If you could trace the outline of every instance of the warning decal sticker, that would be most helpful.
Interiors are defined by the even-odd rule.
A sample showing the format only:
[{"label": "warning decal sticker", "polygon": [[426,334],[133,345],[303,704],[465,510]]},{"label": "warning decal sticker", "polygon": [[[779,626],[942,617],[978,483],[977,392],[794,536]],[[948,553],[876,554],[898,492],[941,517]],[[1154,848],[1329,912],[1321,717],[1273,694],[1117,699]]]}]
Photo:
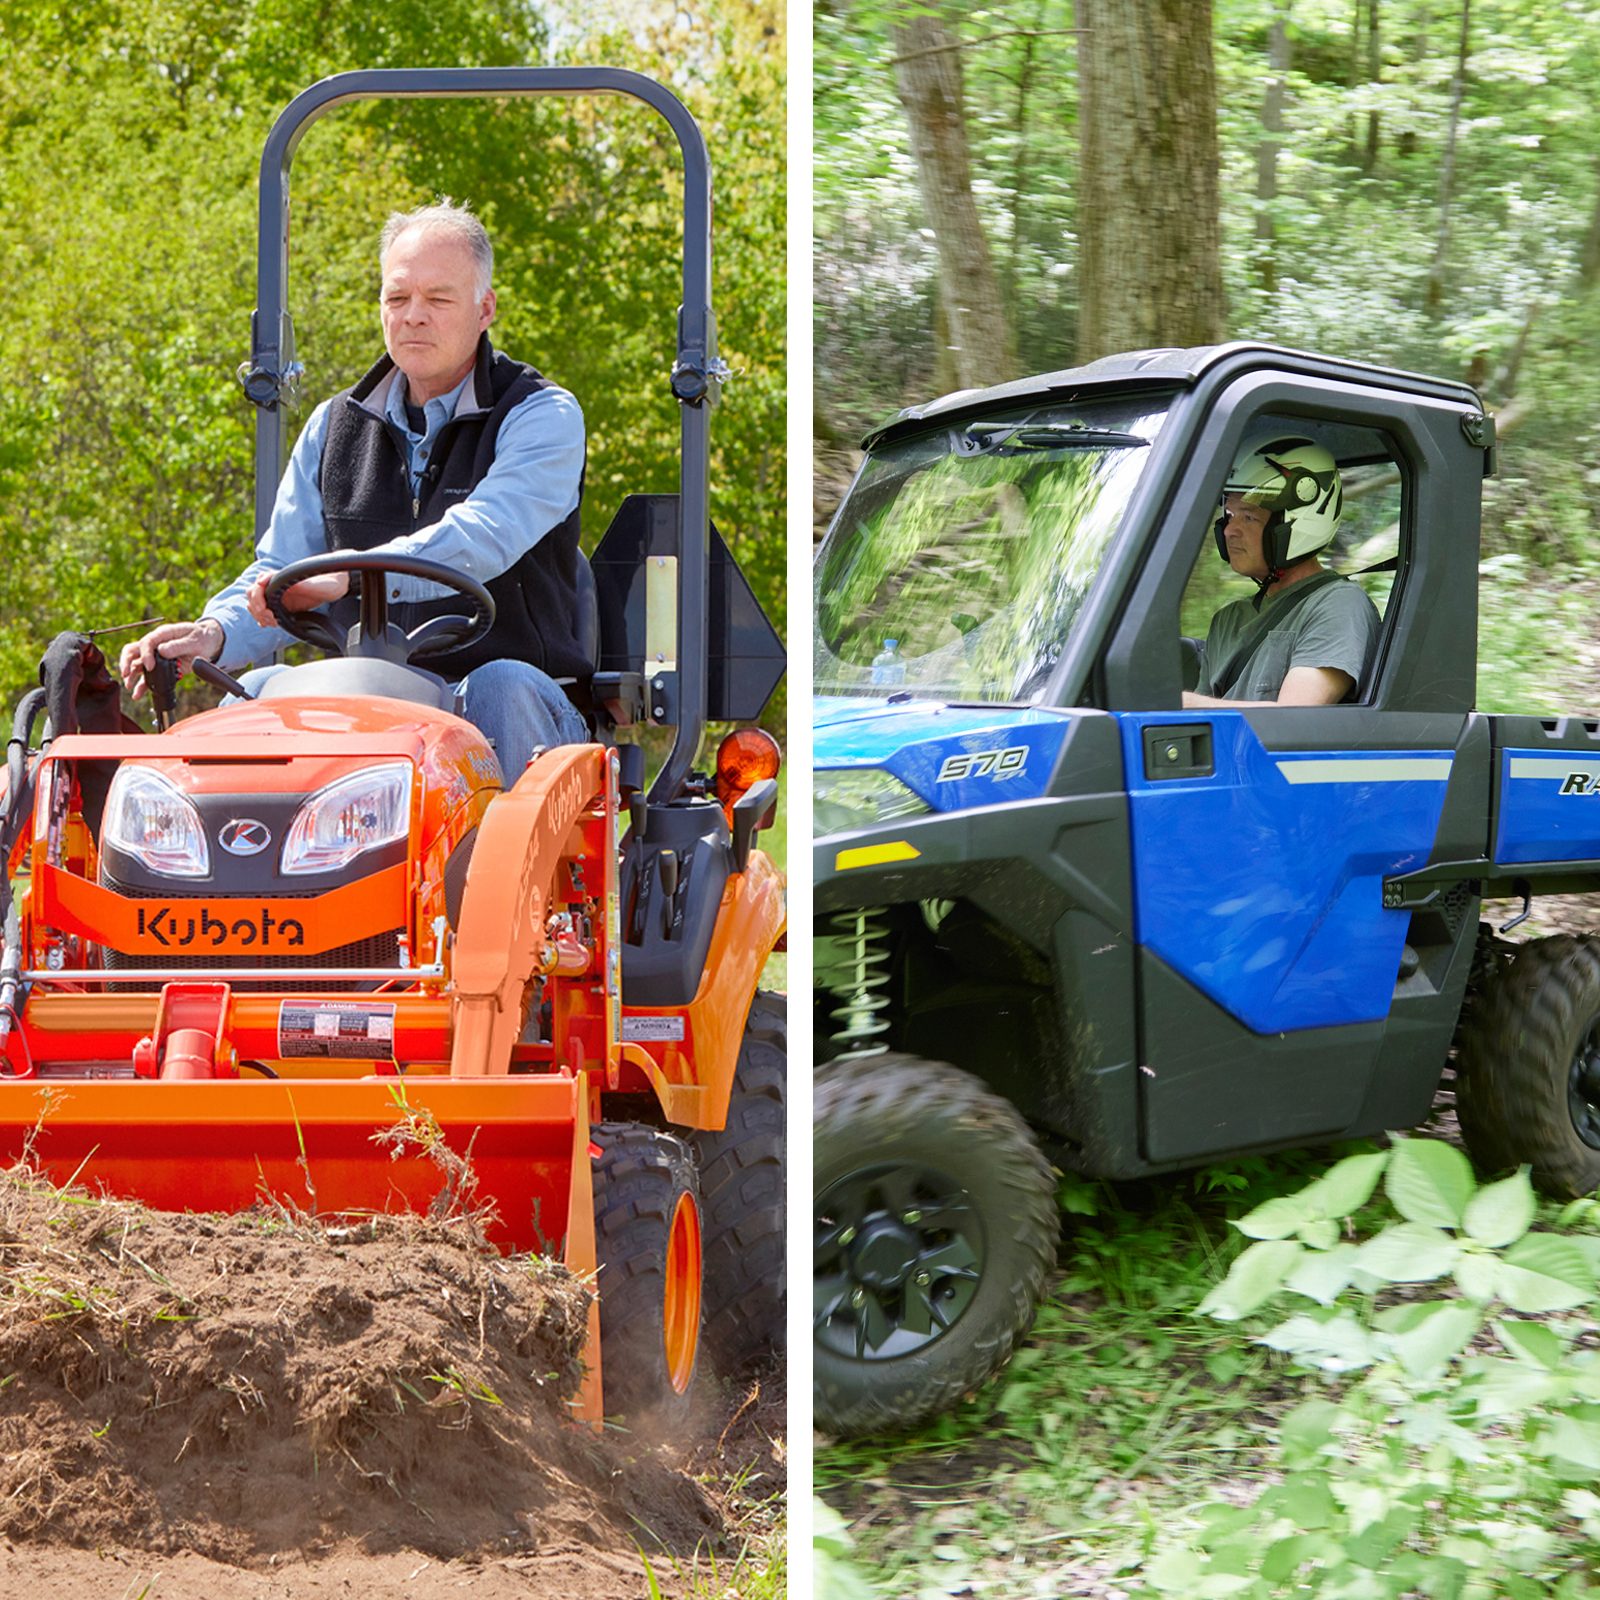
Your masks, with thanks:
[{"label": "warning decal sticker", "polygon": [[277,1032],[278,1051],[281,1058],[305,1057],[343,1059],[393,1060],[395,1005],[380,1003],[293,1000],[280,1003]]},{"label": "warning decal sticker", "polygon": [[627,1042],[666,1041],[683,1041],[685,1037],[685,1018],[681,1016],[625,1016],[622,1021],[621,1038]]}]

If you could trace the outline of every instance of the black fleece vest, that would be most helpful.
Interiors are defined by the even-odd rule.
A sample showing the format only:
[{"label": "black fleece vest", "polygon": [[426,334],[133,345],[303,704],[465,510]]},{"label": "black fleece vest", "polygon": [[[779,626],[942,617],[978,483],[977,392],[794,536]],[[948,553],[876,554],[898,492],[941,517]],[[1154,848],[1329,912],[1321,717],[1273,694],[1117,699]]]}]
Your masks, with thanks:
[{"label": "black fleece vest", "polygon": [[[386,354],[358,384],[334,397],[319,476],[329,547],[365,551],[432,525],[476,487],[493,464],[499,430],[506,416],[533,392],[554,386],[534,369],[493,350],[486,335],[480,339],[472,380],[475,409],[447,420],[436,437],[431,459],[414,500],[407,469],[406,437],[388,418],[362,406],[395,365]],[[576,509],[510,567],[485,585],[496,603],[496,620],[488,635],[473,646],[427,660],[425,666],[452,681],[491,660],[516,658],[559,678],[577,678],[586,687],[593,666],[580,652],[575,635],[579,514]],[[463,612],[470,604],[454,597],[433,601],[391,604],[391,619],[408,631],[430,617]],[[355,621],[356,604],[348,599],[332,608],[341,629]]]}]

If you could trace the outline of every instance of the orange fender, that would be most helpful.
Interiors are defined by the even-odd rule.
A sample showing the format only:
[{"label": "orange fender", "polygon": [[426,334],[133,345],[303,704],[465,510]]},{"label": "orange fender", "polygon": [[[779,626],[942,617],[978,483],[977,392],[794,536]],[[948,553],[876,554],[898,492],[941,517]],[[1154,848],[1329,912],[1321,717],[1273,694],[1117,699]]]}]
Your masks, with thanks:
[{"label": "orange fender", "polygon": [[530,764],[514,786],[493,800],[484,815],[464,890],[452,966],[454,1048],[451,1061],[452,1076],[505,1075],[521,1029],[523,998],[528,981],[541,969],[553,879],[578,822],[599,805],[608,815],[607,845],[615,856],[615,803],[608,750],[598,745],[556,747]]}]

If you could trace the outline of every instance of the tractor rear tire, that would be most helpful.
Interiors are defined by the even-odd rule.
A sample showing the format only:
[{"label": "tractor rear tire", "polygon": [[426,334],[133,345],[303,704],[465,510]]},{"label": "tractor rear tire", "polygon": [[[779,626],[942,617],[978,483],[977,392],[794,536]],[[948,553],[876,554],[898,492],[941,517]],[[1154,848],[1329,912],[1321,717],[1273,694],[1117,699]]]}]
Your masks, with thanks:
[{"label": "tractor rear tire", "polygon": [[725,1129],[694,1134],[692,1141],[698,1158],[704,1217],[705,1283],[704,1340],[707,1354],[721,1373],[732,1374],[753,1360],[783,1352],[785,1343],[786,1005],[783,997],[757,992],[745,1026]]},{"label": "tractor rear tire", "polygon": [[688,1410],[697,1361],[701,1315],[702,1234],[695,1160],[687,1144],[672,1135],[631,1123],[601,1123],[591,1129],[591,1138],[600,1151],[593,1170],[600,1321],[601,1375],[605,1412],[638,1422],[646,1417],[669,1423],[681,1420]]},{"label": "tractor rear tire", "polygon": [[910,1430],[955,1405],[1004,1366],[1032,1324],[1054,1264],[1060,1224],[1053,1171],[1017,1110],[973,1076],[950,1065],[894,1053],[844,1060],[821,1069],[815,1091],[814,1417],[818,1428],[837,1437]]},{"label": "tractor rear tire", "polygon": [[1457,1112],[1468,1150],[1485,1170],[1498,1171],[1525,1163],[1531,1165],[1533,1182],[1547,1194],[1574,1199],[1600,1187],[1600,949],[1592,939],[1558,936],[1520,946],[1515,959],[1483,993],[1464,1032],[1457,1067]]}]

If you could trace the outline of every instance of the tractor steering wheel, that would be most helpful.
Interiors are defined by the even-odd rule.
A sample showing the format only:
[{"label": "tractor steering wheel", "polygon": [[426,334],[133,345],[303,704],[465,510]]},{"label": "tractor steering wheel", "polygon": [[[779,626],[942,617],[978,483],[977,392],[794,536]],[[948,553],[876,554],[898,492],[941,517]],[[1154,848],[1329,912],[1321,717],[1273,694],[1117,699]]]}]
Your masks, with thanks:
[{"label": "tractor steering wheel", "polygon": [[[392,660],[400,663],[431,658],[475,644],[491,630],[497,609],[489,591],[475,580],[443,564],[419,557],[385,553],[338,550],[296,561],[279,570],[269,582],[263,598],[279,625],[294,637],[338,655]],[[345,638],[326,616],[313,611],[289,612],[282,601],[287,590],[302,581],[336,572],[414,577],[445,586],[473,604],[472,612],[431,618],[407,634],[389,622],[387,587],[382,581],[361,584],[359,619]]]}]

